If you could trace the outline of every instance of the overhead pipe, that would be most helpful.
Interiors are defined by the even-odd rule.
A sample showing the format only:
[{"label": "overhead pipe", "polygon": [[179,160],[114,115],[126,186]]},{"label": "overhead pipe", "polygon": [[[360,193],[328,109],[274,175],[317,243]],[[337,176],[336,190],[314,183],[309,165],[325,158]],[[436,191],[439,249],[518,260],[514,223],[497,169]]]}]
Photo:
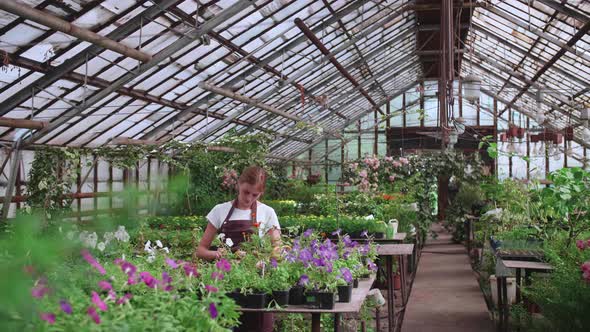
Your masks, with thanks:
[{"label": "overhead pipe", "polygon": [[48,122],[39,121],[23,119],[19,119],[3,117],[0,117],[0,127],[17,128],[35,129],[38,130],[42,129],[48,125]]},{"label": "overhead pipe", "polygon": [[329,61],[333,64],[342,75],[350,81],[369,102],[377,111],[384,115],[380,108],[378,107],[376,102],[372,98],[360,85],[354,78],[335,58],[323,44],[315,35],[305,24],[301,19],[297,18],[296,17],[295,22],[297,26],[312,43],[326,56],[328,56]]},{"label": "overhead pipe", "polygon": [[[198,87],[205,90],[236,100],[254,107],[262,109],[269,112],[283,117],[297,122],[303,122],[315,126],[315,124],[306,121],[302,118],[261,102],[260,101],[243,95],[235,92],[228,89],[221,88],[212,84],[203,81],[198,84]],[[335,136],[339,138],[342,136],[338,133],[330,133]]]},{"label": "overhead pipe", "polygon": [[48,27],[54,30],[62,32],[80,39],[132,58],[136,59],[143,62],[147,62],[151,60],[153,56],[120,43],[73,24],[50,14],[13,0],[2,0],[0,3],[0,9]]}]

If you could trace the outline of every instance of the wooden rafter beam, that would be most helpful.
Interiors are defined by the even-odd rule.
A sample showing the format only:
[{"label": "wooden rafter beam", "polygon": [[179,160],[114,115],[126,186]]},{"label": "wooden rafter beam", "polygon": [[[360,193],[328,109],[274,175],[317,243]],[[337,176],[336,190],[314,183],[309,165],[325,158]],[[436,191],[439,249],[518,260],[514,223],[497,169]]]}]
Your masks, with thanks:
[{"label": "wooden rafter beam", "polygon": [[310,41],[326,56],[328,56],[328,59],[346,79],[348,79],[355,88],[358,88],[359,91],[380,114],[385,115],[379,108],[376,103],[368,93],[367,91],[363,89],[353,76],[341,65],[325,46],[317,37],[309,27],[300,19],[296,17],[295,22],[297,26]]},{"label": "wooden rafter beam", "polygon": [[77,38],[102,47],[112,51],[138,60],[143,62],[147,62],[151,60],[152,56],[144,52],[140,51],[118,42],[66,21],[47,12],[42,11],[19,2],[12,0],[2,0],[0,3],[0,9],[48,27],[54,30],[73,36]]}]

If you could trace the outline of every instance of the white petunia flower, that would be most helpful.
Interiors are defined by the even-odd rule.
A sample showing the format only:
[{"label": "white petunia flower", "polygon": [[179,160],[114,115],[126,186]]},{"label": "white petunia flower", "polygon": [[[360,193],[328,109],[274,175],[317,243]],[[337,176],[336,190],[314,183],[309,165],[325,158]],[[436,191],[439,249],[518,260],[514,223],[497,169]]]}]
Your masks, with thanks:
[{"label": "white petunia flower", "polygon": [[162,242],[159,240],[157,240],[156,243],[157,247],[162,248],[163,246]]},{"label": "white petunia flower", "polygon": [[230,239],[232,238],[227,238],[225,242],[227,246],[232,247],[234,244],[232,240]]},{"label": "white petunia flower", "polygon": [[154,262],[155,258],[155,256],[151,255],[147,257],[147,262],[150,263]]},{"label": "white petunia flower", "polygon": [[104,251],[106,246],[104,242],[99,242],[97,245],[97,249],[102,252]]},{"label": "white petunia flower", "polygon": [[145,243],[144,247],[144,251],[148,252],[152,252],[153,250],[151,246],[151,241],[149,240]]},{"label": "white petunia flower", "polygon": [[168,255],[169,253],[169,248],[168,247],[165,247],[161,249],[164,250]]},{"label": "white petunia flower", "polygon": [[374,216],[372,214],[367,216],[363,219],[368,220],[374,220]]},{"label": "white petunia flower", "polygon": [[223,233],[219,233],[221,234],[218,234],[217,238],[221,240],[222,241],[224,240],[225,236],[225,234]]}]

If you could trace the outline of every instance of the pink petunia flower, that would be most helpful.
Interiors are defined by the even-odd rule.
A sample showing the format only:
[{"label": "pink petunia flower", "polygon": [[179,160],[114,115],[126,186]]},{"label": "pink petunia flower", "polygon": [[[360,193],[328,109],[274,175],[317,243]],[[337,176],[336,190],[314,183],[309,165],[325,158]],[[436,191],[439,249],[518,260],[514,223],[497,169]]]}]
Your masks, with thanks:
[{"label": "pink petunia flower", "polygon": [[126,261],[123,261],[121,264],[121,268],[124,273],[125,273],[130,277],[134,276],[137,270],[137,268],[132,264]]},{"label": "pink petunia flower", "polygon": [[90,306],[87,310],[87,314],[93,319],[96,324],[100,324],[100,318],[99,314],[94,306]]},{"label": "pink petunia flower", "polygon": [[185,270],[185,275],[189,277],[189,278],[198,276],[198,274],[195,265],[194,267],[191,263],[185,262],[185,264],[183,266],[184,272]]},{"label": "pink petunia flower", "polygon": [[127,283],[128,285],[132,285],[137,284],[137,279],[133,277],[128,277]]},{"label": "pink petunia flower", "polygon": [[40,318],[45,321],[49,323],[50,324],[54,324],[56,319],[55,314],[51,313],[40,313]]},{"label": "pink petunia flower", "polygon": [[576,247],[581,250],[584,250],[586,246],[585,241],[581,240],[577,240],[576,243]]},{"label": "pink petunia flower", "polygon": [[127,302],[132,298],[132,294],[130,293],[126,293],[126,294],[117,300],[116,304],[119,305],[120,305]]},{"label": "pink petunia flower", "polygon": [[108,282],[103,280],[98,282],[98,286],[103,290],[108,291],[113,289],[111,284]]},{"label": "pink petunia flower", "polygon": [[81,254],[86,261],[93,267],[102,275],[106,274],[106,272],[103,266],[99,264],[96,260],[88,251],[84,249],[84,250],[81,251]]},{"label": "pink petunia flower", "polygon": [[173,269],[175,269],[179,267],[179,266],[173,259],[167,258],[166,257],[165,261],[169,267],[170,266]]},{"label": "pink petunia flower", "polygon": [[212,279],[223,280],[224,278],[224,274],[219,272],[212,272],[211,277]]},{"label": "pink petunia flower", "polygon": [[158,280],[152,276],[149,272],[141,272],[140,275],[141,280],[149,287],[151,288],[155,288],[157,284]]},{"label": "pink petunia flower", "polygon": [[49,291],[49,290],[44,283],[39,283],[31,289],[31,295],[36,298],[40,299],[44,297]]},{"label": "pink petunia flower", "polygon": [[218,292],[218,288],[215,287],[211,285],[205,285],[205,289],[209,292],[214,293]]},{"label": "pink petunia flower", "polygon": [[216,267],[222,271],[227,272],[231,271],[231,263],[227,260],[225,258],[221,258],[216,264]]},{"label": "pink petunia flower", "polygon": [[106,311],[108,308],[105,302],[103,302],[99,295],[94,291],[92,291],[92,302],[102,311]]}]

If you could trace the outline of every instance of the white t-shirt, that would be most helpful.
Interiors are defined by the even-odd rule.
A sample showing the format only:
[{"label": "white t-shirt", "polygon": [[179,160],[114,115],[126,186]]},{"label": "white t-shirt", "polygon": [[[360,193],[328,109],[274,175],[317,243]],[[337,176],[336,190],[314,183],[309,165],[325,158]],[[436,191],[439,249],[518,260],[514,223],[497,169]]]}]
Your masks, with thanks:
[{"label": "white t-shirt", "polygon": [[[259,236],[263,236],[267,232],[274,227],[280,230],[280,227],[277,216],[274,209],[260,202],[257,202],[257,222],[260,223],[259,228]],[[232,206],[232,200],[215,206],[206,217],[211,224],[217,229],[221,227]],[[228,222],[232,220],[251,220],[251,209],[245,210],[235,208]]]}]

